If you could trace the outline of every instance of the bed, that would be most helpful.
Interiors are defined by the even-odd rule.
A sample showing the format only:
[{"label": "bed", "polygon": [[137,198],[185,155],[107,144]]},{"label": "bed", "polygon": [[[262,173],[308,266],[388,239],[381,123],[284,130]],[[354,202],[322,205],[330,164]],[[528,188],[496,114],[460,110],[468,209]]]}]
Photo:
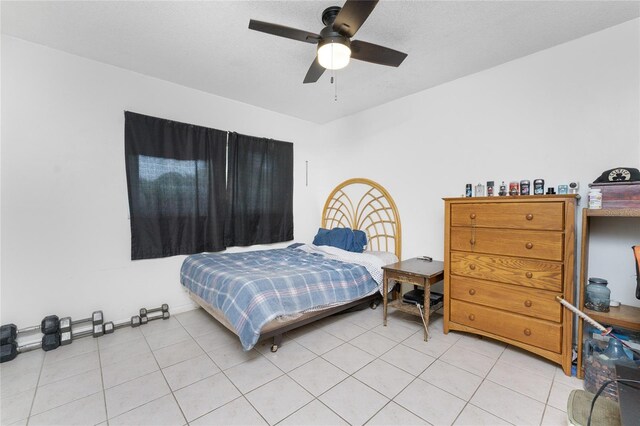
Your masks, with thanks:
[{"label": "bed", "polygon": [[356,178],[341,183],[331,193],[325,203],[322,213],[321,229],[348,228],[364,231],[367,237],[367,245],[363,254],[355,253],[331,247],[306,244],[294,244],[286,248],[234,253],[202,253],[186,257],[181,270],[181,282],[191,298],[218,321],[238,336],[245,350],[251,349],[258,341],[273,338],[271,350],[275,352],[281,344],[283,334],[296,328],[359,305],[368,304],[375,308],[380,298],[382,283],[381,266],[401,258],[401,223],[394,200],[382,186],[368,179]]}]

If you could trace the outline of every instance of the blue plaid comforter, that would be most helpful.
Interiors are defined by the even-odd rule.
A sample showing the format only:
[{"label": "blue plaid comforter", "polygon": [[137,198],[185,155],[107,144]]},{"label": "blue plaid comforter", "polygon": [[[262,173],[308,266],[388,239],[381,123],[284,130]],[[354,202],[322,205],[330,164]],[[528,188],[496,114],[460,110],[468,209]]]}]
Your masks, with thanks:
[{"label": "blue plaid comforter", "polygon": [[244,349],[249,351],[258,340],[262,327],[276,317],[295,314],[321,307],[349,302],[373,293],[378,289],[378,285],[364,266],[326,258],[319,254],[313,254],[294,248],[287,248],[247,252],[214,254],[204,253],[188,256],[181,267],[181,284],[220,311],[235,328]]}]

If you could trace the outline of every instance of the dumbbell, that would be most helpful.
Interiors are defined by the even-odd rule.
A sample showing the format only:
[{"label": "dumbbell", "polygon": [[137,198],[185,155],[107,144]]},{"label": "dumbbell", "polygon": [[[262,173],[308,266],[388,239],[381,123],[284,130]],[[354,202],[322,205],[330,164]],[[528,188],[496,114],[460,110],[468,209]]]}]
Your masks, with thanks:
[{"label": "dumbbell", "polygon": [[0,344],[3,345],[16,341],[18,334],[26,333],[36,331],[40,331],[46,335],[58,333],[60,320],[57,315],[49,315],[42,320],[40,325],[20,329],[19,330],[15,324],[8,324],[0,326]]},{"label": "dumbbell", "polygon": [[141,308],[139,312],[141,318],[146,317],[149,313],[158,312],[168,312],[169,308],[168,304],[162,304],[160,307],[151,309]]},{"label": "dumbbell", "polygon": [[45,351],[47,351],[55,349],[61,345],[61,336],[56,333],[54,334],[44,334],[40,342],[34,342],[19,346],[16,341],[10,341],[12,342],[0,346],[0,363],[12,360],[20,353],[22,353],[41,348]]},{"label": "dumbbell", "polygon": [[133,328],[137,327],[141,325],[141,319],[137,314],[136,316],[132,316],[130,320],[124,321],[117,323],[111,321],[104,323],[104,334],[112,334],[115,330],[129,326]]},{"label": "dumbbell", "polygon": [[[98,337],[104,334],[103,322],[104,318],[102,311],[94,311],[91,317],[78,320],[72,321],[71,317],[65,317],[60,320],[61,345],[71,344],[74,339],[84,337],[89,335],[93,335],[93,337]],[[72,330],[72,326],[91,321],[93,327],[89,330],[78,333],[74,333]]]},{"label": "dumbbell", "polygon": [[170,314],[168,310],[166,311],[162,311],[162,312],[155,315],[149,316],[147,316],[143,317],[145,318],[144,323],[155,320],[162,319],[164,320],[170,318]]}]

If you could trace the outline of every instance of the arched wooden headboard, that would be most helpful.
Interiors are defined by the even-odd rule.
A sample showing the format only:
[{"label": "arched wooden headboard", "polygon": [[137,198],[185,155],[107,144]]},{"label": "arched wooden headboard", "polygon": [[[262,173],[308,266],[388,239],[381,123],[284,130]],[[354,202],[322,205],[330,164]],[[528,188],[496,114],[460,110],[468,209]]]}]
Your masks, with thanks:
[{"label": "arched wooden headboard", "polygon": [[338,227],[345,227],[365,231],[368,239],[367,250],[392,252],[401,260],[401,226],[400,219],[396,205],[393,199],[384,187],[371,180],[363,178],[355,178],[344,181],[335,188],[328,197],[323,209],[321,227],[327,229],[332,229]]}]

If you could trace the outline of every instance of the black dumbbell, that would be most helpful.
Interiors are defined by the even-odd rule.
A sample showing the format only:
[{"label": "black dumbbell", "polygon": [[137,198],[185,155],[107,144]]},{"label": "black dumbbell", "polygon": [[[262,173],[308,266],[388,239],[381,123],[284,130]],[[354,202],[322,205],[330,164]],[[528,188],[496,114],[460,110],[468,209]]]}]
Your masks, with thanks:
[{"label": "black dumbbell", "polygon": [[149,313],[158,312],[168,312],[169,308],[168,304],[162,304],[160,307],[151,309],[141,308],[139,313],[141,318],[146,317]]},{"label": "black dumbbell", "polygon": [[0,363],[12,360],[20,353],[22,353],[41,348],[46,351],[55,349],[61,345],[61,335],[57,334],[44,334],[40,342],[34,342],[19,346],[15,340],[11,342],[0,346]]},{"label": "black dumbbell", "polygon": [[15,324],[8,324],[0,326],[0,344],[3,345],[16,341],[18,334],[26,333],[36,331],[40,331],[44,334],[57,334],[59,331],[59,318],[55,315],[49,315],[42,320],[40,325],[20,329],[19,330]]},{"label": "black dumbbell", "polygon": [[104,323],[104,334],[112,334],[115,330],[129,326],[134,328],[140,326],[141,322],[141,317],[137,316],[132,316],[130,320],[117,323],[111,321]]}]

